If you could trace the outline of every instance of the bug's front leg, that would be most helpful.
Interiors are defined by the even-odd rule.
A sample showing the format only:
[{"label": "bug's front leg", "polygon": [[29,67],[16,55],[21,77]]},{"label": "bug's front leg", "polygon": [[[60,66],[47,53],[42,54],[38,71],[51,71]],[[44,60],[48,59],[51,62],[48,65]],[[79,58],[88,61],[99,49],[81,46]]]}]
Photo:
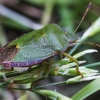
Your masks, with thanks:
[{"label": "bug's front leg", "polygon": [[79,67],[79,62],[72,56],[64,52],[62,54],[66,57],[73,61],[77,64],[76,67],[77,72],[82,76],[82,79],[84,77],[82,73],[80,72]]}]

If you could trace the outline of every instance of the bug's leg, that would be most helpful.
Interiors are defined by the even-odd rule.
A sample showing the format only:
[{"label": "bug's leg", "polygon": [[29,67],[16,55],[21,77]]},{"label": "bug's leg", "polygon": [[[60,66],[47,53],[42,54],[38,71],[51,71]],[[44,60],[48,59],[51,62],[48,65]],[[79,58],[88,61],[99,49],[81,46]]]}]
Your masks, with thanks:
[{"label": "bug's leg", "polygon": [[45,74],[45,77],[46,79],[49,74],[50,70],[52,66],[53,61],[51,57],[50,59],[49,66],[46,68],[48,68]]},{"label": "bug's leg", "polygon": [[32,82],[30,88],[30,90],[31,92],[34,86],[35,82]]},{"label": "bug's leg", "polygon": [[77,64],[76,69],[78,73],[82,76],[82,79],[84,77],[82,73],[79,71],[79,63],[75,58],[68,54],[64,52],[62,54],[66,57],[73,61]]},{"label": "bug's leg", "polygon": [[60,59],[63,59],[63,55],[64,54],[60,53]]},{"label": "bug's leg", "polygon": [[[42,71],[43,71],[45,67],[45,63],[46,65],[47,63],[45,60],[43,63],[42,61],[42,65],[41,68],[35,73],[36,77],[37,75],[38,77],[41,72]],[[31,92],[36,82],[32,82],[30,88],[30,90]],[[45,78],[45,77],[44,76],[44,78]]]},{"label": "bug's leg", "polygon": [[29,66],[28,70],[31,70],[31,67],[33,66]]},{"label": "bug's leg", "polygon": [[46,63],[48,62],[44,61],[43,60],[41,68],[36,72],[36,75],[39,75],[41,72],[45,67],[44,68],[45,64],[48,64]]},{"label": "bug's leg", "polygon": [[14,71],[14,67],[11,67],[11,71]]},{"label": "bug's leg", "polygon": [[[50,71],[52,64],[52,58],[50,58],[49,66],[47,67],[46,65],[47,71],[45,68],[45,64],[47,64],[47,62],[45,61],[43,62],[41,67],[38,71],[37,73],[36,71],[36,75],[39,75],[42,70],[46,70],[45,75],[40,79],[44,79],[47,78],[48,75]],[[35,83],[37,82],[32,82],[31,85],[30,90],[31,92],[33,88]],[[44,73],[44,72],[43,71],[43,73]]]},{"label": "bug's leg", "polygon": [[11,69],[4,69],[4,68],[0,70],[3,71],[14,71],[14,67],[11,67]]},{"label": "bug's leg", "polygon": [[12,81],[8,86],[9,91],[11,89],[13,84],[14,84],[14,81]]}]

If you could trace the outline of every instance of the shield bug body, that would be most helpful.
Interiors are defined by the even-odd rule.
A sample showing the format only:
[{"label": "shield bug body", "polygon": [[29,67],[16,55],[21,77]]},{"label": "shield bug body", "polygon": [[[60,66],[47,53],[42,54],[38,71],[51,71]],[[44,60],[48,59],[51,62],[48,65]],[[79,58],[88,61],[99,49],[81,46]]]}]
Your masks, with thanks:
[{"label": "shield bug body", "polygon": [[74,34],[72,34],[64,32],[58,25],[54,24],[49,24],[43,28],[29,33],[24,35],[21,37],[13,41],[1,49],[0,54],[0,64],[4,66],[17,67],[25,67],[34,65],[40,63],[46,59],[47,59],[56,55],[60,53],[61,53],[65,56],[66,56],[72,60],[77,63],[77,69],[79,73],[80,73],[78,69],[78,61],[71,56],[64,52],[69,46],[71,44],[77,40],[79,38]]},{"label": "shield bug body", "polygon": [[[76,59],[64,52],[69,46],[71,44],[75,42],[78,38],[75,34],[72,34],[64,32],[58,25],[54,24],[49,24],[43,28],[29,33],[24,35],[9,43],[7,45],[0,49],[0,64],[4,66],[17,67],[28,67],[33,65],[38,64],[49,58],[54,56],[60,53],[61,53],[65,56],[69,58],[73,61],[77,63],[77,67],[76,68],[79,74],[83,77],[83,76],[80,72],[78,67],[79,65],[78,61]],[[78,26],[74,32],[75,33],[77,29],[83,20],[86,14],[90,7],[91,3],[90,3],[83,16],[81,21],[80,22]]]},{"label": "shield bug body", "polygon": [[46,59],[51,57],[55,55],[61,53],[59,52],[64,52],[69,46],[71,44],[77,40],[79,38],[74,34],[65,33],[58,25],[54,24],[50,24],[45,27],[41,29],[31,32],[15,40],[7,45],[1,49],[0,54],[0,63],[4,66],[8,66],[12,67],[14,66],[16,67],[31,66],[39,63]]}]

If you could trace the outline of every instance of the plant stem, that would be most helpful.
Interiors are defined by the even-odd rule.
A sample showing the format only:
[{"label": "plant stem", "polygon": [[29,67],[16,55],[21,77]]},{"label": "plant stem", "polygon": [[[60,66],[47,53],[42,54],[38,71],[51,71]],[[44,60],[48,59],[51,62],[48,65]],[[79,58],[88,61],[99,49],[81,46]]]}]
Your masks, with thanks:
[{"label": "plant stem", "polygon": [[40,86],[34,88],[33,90],[40,88],[51,86],[59,84],[62,84],[66,82],[67,81],[63,81],[61,82],[57,82],[53,83]]}]

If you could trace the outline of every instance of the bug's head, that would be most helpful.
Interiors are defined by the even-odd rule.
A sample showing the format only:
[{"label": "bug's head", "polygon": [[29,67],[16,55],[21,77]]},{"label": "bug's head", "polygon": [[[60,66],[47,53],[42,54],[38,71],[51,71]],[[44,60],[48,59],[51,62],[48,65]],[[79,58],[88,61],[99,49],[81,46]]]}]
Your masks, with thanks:
[{"label": "bug's head", "polygon": [[70,33],[66,33],[67,40],[68,40],[70,44],[75,43],[76,43],[77,39],[78,41],[78,36],[75,34]]},{"label": "bug's head", "polygon": [[90,2],[84,14],[83,15],[83,16],[80,22],[73,33],[66,33],[66,36],[70,44],[75,43],[76,43],[77,39],[78,41],[78,36],[75,34],[77,30],[83,21],[85,17],[91,6],[91,2]]},{"label": "bug's head", "polygon": [[76,41],[78,40],[78,36],[76,34],[70,33],[65,33],[66,35],[66,37],[69,43],[71,44],[76,43],[87,44],[95,46],[100,47],[100,44],[96,44],[92,42],[86,42]]}]

